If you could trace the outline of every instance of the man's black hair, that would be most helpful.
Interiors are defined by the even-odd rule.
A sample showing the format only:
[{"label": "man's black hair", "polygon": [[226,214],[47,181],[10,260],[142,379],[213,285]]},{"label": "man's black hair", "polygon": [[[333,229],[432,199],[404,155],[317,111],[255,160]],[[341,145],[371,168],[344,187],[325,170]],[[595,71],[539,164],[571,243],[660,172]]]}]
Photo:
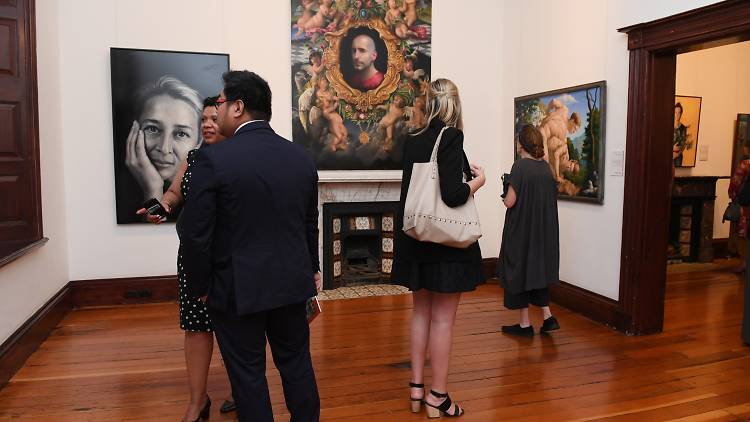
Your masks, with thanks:
[{"label": "man's black hair", "polygon": [[218,98],[218,96],[209,96],[211,97],[206,97],[203,101],[203,107],[204,109],[208,107],[214,106],[215,107],[216,106],[216,102]]},{"label": "man's black hair", "polygon": [[246,109],[253,119],[270,121],[272,115],[271,104],[272,95],[268,83],[261,77],[255,73],[245,70],[241,71],[231,71],[225,72],[222,76],[224,83],[224,94],[227,99],[231,101],[242,100]]}]

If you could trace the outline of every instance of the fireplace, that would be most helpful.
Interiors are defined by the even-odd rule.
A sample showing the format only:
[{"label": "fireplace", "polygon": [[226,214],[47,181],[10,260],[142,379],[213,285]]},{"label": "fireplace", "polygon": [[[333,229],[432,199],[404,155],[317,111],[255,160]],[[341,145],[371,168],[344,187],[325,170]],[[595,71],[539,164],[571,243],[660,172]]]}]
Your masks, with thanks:
[{"label": "fireplace", "polygon": [[398,201],[384,201],[382,202],[362,202],[328,203],[323,204],[323,244],[323,289],[370,284],[389,283],[393,256],[395,217]]},{"label": "fireplace", "polygon": [[674,179],[671,201],[669,232],[668,257],[668,262],[712,262],[714,257],[713,244],[714,205],[716,196],[715,189],[717,179],[724,177],[705,176],[693,177],[678,177]]}]

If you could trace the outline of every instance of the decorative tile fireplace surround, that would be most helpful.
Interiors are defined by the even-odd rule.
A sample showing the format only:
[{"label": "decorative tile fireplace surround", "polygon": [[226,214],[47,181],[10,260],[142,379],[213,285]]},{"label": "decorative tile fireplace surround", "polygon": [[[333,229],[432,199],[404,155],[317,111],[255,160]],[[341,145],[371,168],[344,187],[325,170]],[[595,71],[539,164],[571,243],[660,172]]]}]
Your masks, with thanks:
[{"label": "decorative tile fireplace surround", "polygon": [[393,256],[393,237],[395,228],[395,215],[398,204],[401,185],[399,181],[365,181],[357,182],[321,181],[319,185],[319,228],[321,233],[319,242],[324,290],[355,285],[388,283],[390,279],[390,268]]}]

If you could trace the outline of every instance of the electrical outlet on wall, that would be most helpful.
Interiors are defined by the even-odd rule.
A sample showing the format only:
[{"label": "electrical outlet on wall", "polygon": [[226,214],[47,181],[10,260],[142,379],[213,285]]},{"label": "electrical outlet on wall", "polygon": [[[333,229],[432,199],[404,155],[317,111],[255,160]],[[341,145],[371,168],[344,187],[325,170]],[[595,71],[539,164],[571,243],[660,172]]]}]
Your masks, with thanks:
[{"label": "electrical outlet on wall", "polygon": [[707,161],[708,159],[708,155],[709,147],[706,145],[702,145],[704,146],[699,146],[698,151],[698,157],[699,161]]}]

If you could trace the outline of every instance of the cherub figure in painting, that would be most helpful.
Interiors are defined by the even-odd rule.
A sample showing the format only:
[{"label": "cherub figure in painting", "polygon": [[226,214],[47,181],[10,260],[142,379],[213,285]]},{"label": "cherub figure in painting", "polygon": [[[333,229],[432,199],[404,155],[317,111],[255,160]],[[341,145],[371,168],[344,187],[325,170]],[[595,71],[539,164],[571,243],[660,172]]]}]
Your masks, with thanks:
[{"label": "cherub figure in painting", "polygon": [[410,30],[404,18],[401,14],[403,9],[398,7],[397,0],[388,0],[388,10],[384,19],[385,23],[392,27],[395,34],[401,39],[405,39],[411,36],[416,37],[416,33]]},{"label": "cherub figure in painting", "polygon": [[425,113],[426,100],[424,95],[420,95],[414,99],[414,104],[412,107],[408,107],[407,113],[409,117],[408,125],[412,130],[416,129],[420,129],[425,126],[426,122],[426,111]]},{"label": "cherub figure in painting", "polygon": [[402,72],[402,76],[408,81],[412,81],[417,80],[425,76],[425,71],[422,69],[415,69],[416,57],[416,53],[409,55],[405,56],[404,65]]},{"label": "cherub figure in painting", "polygon": [[303,11],[302,15],[298,18],[297,22],[297,26],[298,30],[297,33],[297,37],[301,36],[304,32],[304,28],[307,22],[313,17],[312,8],[315,4],[315,0],[301,0],[301,6],[303,7]]},{"label": "cherub figure in painting", "polygon": [[310,32],[315,31],[324,27],[327,19],[333,17],[335,14],[335,10],[333,10],[331,6],[333,0],[320,0],[317,13],[306,21],[303,25],[298,28],[305,32]]},{"label": "cherub figure in painting", "polygon": [[416,4],[417,0],[404,0],[402,10],[404,12],[406,25],[409,27],[413,26],[416,22],[418,17],[417,14],[417,6]]},{"label": "cherub figure in painting", "polygon": [[377,107],[377,108],[387,110],[386,113],[379,123],[379,128],[384,131],[385,135],[383,144],[386,151],[390,150],[393,144],[394,134],[394,127],[404,116],[404,111],[405,101],[404,97],[400,95],[396,95],[388,106],[384,104]]},{"label": "cherub figure in painting", "polygon": [[346,150],[348,146],[348,131],[341,116],[338,112],[338,106],[339,100],[334,94],[331,97],[324,100],[322,111],[323,116],[328,122],[328,128],[331,138],[330,145],[330,149],[335,152],[339,149]]},{"label": "cherub figure in painting", "polygon": [[[328,81],[325,76],[321,76],[318,80],[315,95],[316,108],[321,112],[323,118],[328,121],[328,130],[331,136],[330,147],[333,152],[339,149],[345,150],[348,145],[348,131],[338,110],[339,98],[330,90]],[[313,109],[310,110],[310,119],[311,125],[319,117],[313,115]]]}]

